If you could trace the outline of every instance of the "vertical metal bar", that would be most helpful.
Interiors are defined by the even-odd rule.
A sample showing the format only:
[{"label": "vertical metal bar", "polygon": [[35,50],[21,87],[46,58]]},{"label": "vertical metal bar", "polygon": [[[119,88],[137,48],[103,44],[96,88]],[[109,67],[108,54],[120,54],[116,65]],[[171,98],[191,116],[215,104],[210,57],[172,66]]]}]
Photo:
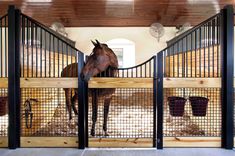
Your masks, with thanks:
[{"label": "vertical metal bar", "polygon": [[191,59],[190,63],[191,61],[191,66],[190,71],[191,69],[190,73],[191,71],[191,76],[189,77],[192,77],[192,52],[193,46],[192,48],[193,44],[192,38],[193,39],[192,33],[190,34],[191,36],[191,47],[190,45],[191,51],[191,57],[190,61]]},{"label": "vertical metal bar", "polygon": [[233,105],[234,95],[233,81],[234,71],[234,30],[233,23],[234,25],[233,10],[233,6],[231,5],[227,5],[229,6],[225,6],[225,8],[221,10],[222,17],[221,22],[221,36],[220,40],[221,44],[221,63],[222,69],[221,67],[222,80],[221,78],[222,84],[221,92],[222,112],[222,147],[228,149],[233,149],[233,140],[234,134],[233,136],[234,130],[233,132],[234,124],[233,118],[234,104]]},{"label": "vertical metal bar", "polygon": [[36,77],[38,77],[38,47],[37,43],[38,39],[37,29],[37,25],[35,23],[35,41],[36,55]]},{"label": "vertical metal bar", "polygon": [[[175,48],[174,50],[175,44],[173,44],[173,67],[172,65],[173,71],[173,77],[175,77],[175,60],[174,62],[175,58]],[[178,67],[177,66],[177,68],[178,68]]]},{"label": "vertical metal bar", "polygon": [[26,31],[27,35],[26,33],[27,39],[26,38],[27,45],[27,77],[29,77],[29,42],[28,44],[29,40],[29,22],[28,18],[26,18],[27,22],[27,33]]},{"label": "vertical metal bar", "polygon": [[179,43],[181,41],[178,41],[176,47],[177,45],[177,52],[176,50],[177,60],[177,77],[179,77],[179,67],[180,69],[179,62],[180,62],[179,57],[180,56]]},{"label": "vertical metal bar", "polygon": [[197,28],[194,33],[195,33],[194,39],[195,39],[194,43],[195,57],[195,77],[197,77]]},{"label": "vertical metal bar", "polygon": [[20,93],[20,11],[15,9],[15,7],[11,5],[10,7],[9,5],[8,16],[8,53],[8,62],[10,62],[8,68],[9,66],[8,75],[9,75],[8,80],[8,96],[12,98],[8,98],[9,117],[8,138],[8,145],[10,149],[14,149],[20,146]]},{"label": "vertical metal bar", "polygon": [[2,48],[3,50],[2,45],[3,39],[2,38],[3,34],[2,36],[2,20],[0,20],[0,63],[1,61],[0,68],[0,77],[3,77],[3,55]]},{"label": "vertical metal bar", "polygon": [[204,60],[203,58],[204,61],[203,66],[204,64],[204,69],[203,67],[204,73],[204,77],[206,77],[206,64],[205,66],[206,62],[206,59],[205,61],[206,57],[206,53],[205,55],[206,51],[206,25],[204,25],[204,45],[203,43],[204,49]]},{"label": "vertical metal bar", "polygon": [[[161,52],[157,54],[157,67],[156,66],[156,61],[154,66],[155,70],[157,68],[157,80],[155,76],[154,83],[154,97],[158,96],[157,97],[156,103],[153,103],[156,105],[157,103],[157,149],[162,149],[163,147],[163,52]],[[155,119],[156,121],[156,118]]]},{"label": "vertical metal bar", "polygon": [[189,53],[188,48],[188,34],[186,37],[186,77],[188,77],[188,51]]},{"label": "vertical metal bar", "polygon": [[220,66],[219,57],[219,36],[220,30],[219,28],[220,24],[219,26],[220,20],[219,22],[220,18],[219,20],[220,16],[219,14],[217,17],[217,77],[219,77],[219,66],[220,68],[219,64]]},{"label": "vertical metal bar", "polygon": [[42,77],[42,29],[40,28],[39,27],[40,31],[40,77]]},{"label": "vertical metal bar", "polygon": [[34,75],[33,71],[34,73],[34,68],[32,67],[34,67],[33,63],[34,53],[33,45],[34,37],[34,30],[33,25],[34,25],[32,21],[30,22],[31,24],[31,77],[35,76]]},{"label": "vertical metal bar", "polygon": [[[49,54],[49,77],[51,77],[51,42],[52,44],[51,39],[51,34],[49,34],[49,43],[48,41],[49,47],[49,52],[48,50]],[[53,57],[53,61],[54,63],[54,59]]]},{"label": "vertical metal bar", "polygon": [[[45,64],[44,62],[45,66],[45,71],[44,74],[45,72],[45,77],[47,77],[47,73],[46,75],[47,71],[47,63],[46,65],[47,61],[46,59],[47,51],[47,36],[46,38],[47,34],[45,30],[44,31],[44,38],[45,44],[44,42],[45,46],[44,51],[45,57],[44,61],[45,59]],[[50,61],[50,58],[49,59]]]},{"label": "vertical metal bar", "polygon": [[[58,66],[57,69],[58,67],[57,72],[57,77],[60,77],[60,71],[59,73],[60,69],[60,52],[59,39],[57,44],[58,44],[57,50],[59,50],[57,52],[58,60],[57,64],[58,62]],[[63,44],[62,41],[61,43]],[[63,48],[62,51],[63,53]],[[61,55],[63,54],[62,52]],[[63,69],[63,68],[62,67],[62,69]]]},{"label": "vertical metal bar", "polygon": [[208,51],[208,77],[210,77],[210,42],[211,38],[210,33],[211,35],[210,28],[210,22],[208,22],[208,47],[207,45]]},{"label": "vertical metal bar", "polygon": [[25,66],[24,63],[25,58],[24,54],[25,42],[25,18],[26,17],[22,16],[22,63],[21,61],[22,67],[22,74],[21,72],[23,78],[24,76],[25,67],[23,66]]},{"label": "vertical metal bar", "polygon": [[[8,69],[9,69],[7,59],[7,41],[6,43],[7,39],[7,34],[6,36],[7,32],[7,18],[5,18],[4,22],[5,20],[5,27],[4,25],[5,29],[5,77],[7,77]],[[9,19],[9,16],[8,17]],[[9,20],[8,19],[8,21],[9,21]]]},{"label": "vertical metal bar", "polygon": [[[53,55],[53,76],[54,78],[56,74],[55,73],[55,63],[56,61],[55,54],[56,56],[55,51],[56,51],[55,48],[55,36],[52,36],[52,42],[50,40],[50,45],[52,43],[52,45],[53,51],[52,49]],[[58,38],[57,39],[58,41]],[[57,46],[58,46],[58,45],[57,44]],[[50,53],[51,53],[51,52],[50,51]]]},{"label": "vertical metal bar", "polygon": [[[79,108],[79,116],[78,114],[79,127],[78,131],[79,137],[78,136],[79,144],[79,149],[83,149],[85,148],[87,144],[86,141],[88,136],[87,133],[86,126],[87,128],[87,123],[86,110],[85,106],[88,105],[85,95],[86,95],[85,93],[86,89],[85,88],[86,84],[85,83],[81,78],[82,77],[78,76],[78,90]],[[81,73],[81,71],[84,65],[84,54],[82,53],[78,53],[78,75],[82,74]]]},{"label": "vertical metal bar", "polygon": [[214,65],[215,67],[214,59],[214,55],[215,57],[214,52],[215,54],[214,48],[215,42],[214,44],[215,36],[215,19],[213,19],[212,22],[212,69],[213,73],[212,71],[212,77],[214,77],[215,71]]},{"label": "vertical metal bar", "polygon": [[201,47],[202,49],[201,44],[201,29],[202,29],[200,26],[199,33],[199,51],[200,49],[199,54],[199,77],[201,77]]}]

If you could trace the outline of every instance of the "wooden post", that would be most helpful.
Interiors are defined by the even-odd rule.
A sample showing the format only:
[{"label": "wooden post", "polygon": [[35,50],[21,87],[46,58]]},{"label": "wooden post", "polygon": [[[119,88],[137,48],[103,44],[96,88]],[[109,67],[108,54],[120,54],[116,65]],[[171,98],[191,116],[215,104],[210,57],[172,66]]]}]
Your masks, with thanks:
[{"label": "wooden post", "polygon": [[20,146],[20,28],[20,11],[15,9],[15,6],[9,6],[8,15],[8,96],[9,118],[8,139],[8,145],[10,149],[14,149]]},{"label": "wooden post", "polygon": [[221,36],[220,40],[221,44],[221,70],[222,84],[221,82],[222,87],[221,91],[222,113],[222,147],[228,149],[232,149],[233,147],[233,136],[234,138],[233,131],[234,128],[233,123],[234,125],[233,117],[234,103],[233,99],[234,93],[233,85],[234,67],[234,29],[233,25],[234,23],[233,6],[231,5],[227,5],[221,12],[221,24],[220,22],[221,28]]}]

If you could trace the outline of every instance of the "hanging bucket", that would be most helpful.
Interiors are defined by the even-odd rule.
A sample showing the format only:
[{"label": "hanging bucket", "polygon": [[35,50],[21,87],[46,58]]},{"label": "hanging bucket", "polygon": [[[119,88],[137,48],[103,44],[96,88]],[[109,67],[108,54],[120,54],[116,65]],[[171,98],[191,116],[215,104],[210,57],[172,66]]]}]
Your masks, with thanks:
[{"label": "hanging bucket", "polygon": [[185,98],[181,97],[171,96],[173,97],[168,97],[168,102],[170,110],[170,114],[173,116],[183,116],[184,112],[184,107],[187,100]]},{"label": "hanging bucket", "polygon": [[0,97],[0,116],[2,116],[6,115],[8,110],[7,107],[7,102],[8,98],[6,97]]},{"label": "hanging bucket", "polygon": [[206,116],[207,106],[208,108],[208,103],[209,99],[204,97],[194,96],[193,97],[189,97],[190,102],[192,107],[192,111],[194,116]]}]

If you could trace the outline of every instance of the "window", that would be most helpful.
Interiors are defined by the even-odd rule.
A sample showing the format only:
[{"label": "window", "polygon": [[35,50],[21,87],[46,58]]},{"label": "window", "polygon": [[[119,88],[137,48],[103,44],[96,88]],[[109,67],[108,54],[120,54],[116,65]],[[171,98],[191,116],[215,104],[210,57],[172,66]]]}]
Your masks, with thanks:
[{"label": "window", "polygon": [[135,66],[135,46],[134,42],[131,41],[126,39],[113,39],[109,41],[108,40],[107,44],[114,52],[117,56],[118,57],[119,67],[124,67],[122,68],[129,67]]}]

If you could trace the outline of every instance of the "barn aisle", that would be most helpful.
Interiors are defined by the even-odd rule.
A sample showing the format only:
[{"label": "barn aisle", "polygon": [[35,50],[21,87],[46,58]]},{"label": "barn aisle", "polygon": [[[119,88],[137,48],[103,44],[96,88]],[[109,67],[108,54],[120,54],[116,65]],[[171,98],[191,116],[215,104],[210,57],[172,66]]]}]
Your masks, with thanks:
[{"label": "barn aisle", "polygon": [[84,150],[81,150],[69,148],[23,148],[15,150],[1,149],[0,150],[1,156],[32,156],[30,155],[37,156],[147,156],[170,156],[175,155],[186,156],[190,153],[191,156],[211,156],[209,155],[218,156],[231,156],[235,155],[235,149],[233,150],[228,150],[216,148],[165,148],[164,150],[146,149],[125,149],[127,148],[119,149],[110,149],[101,148],[103,149],[92,148]]}]

